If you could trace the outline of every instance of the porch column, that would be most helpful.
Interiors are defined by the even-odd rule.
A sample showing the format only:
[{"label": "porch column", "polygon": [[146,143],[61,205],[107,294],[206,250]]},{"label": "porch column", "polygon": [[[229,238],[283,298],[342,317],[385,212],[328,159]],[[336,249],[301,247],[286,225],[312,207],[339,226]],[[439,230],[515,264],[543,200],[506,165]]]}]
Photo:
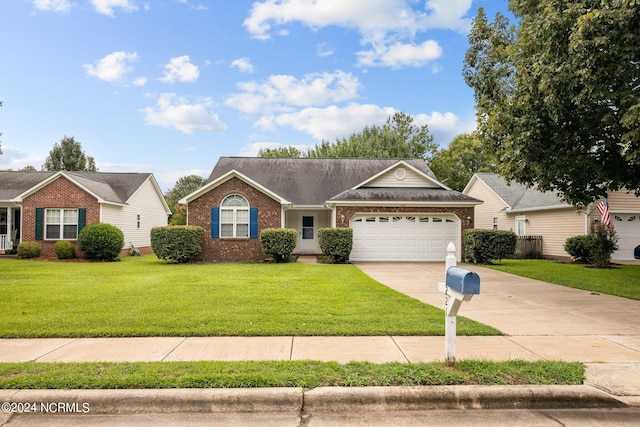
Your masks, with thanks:
[{"label": "porch column", "polygon": [[12,235],[13,212],[13,208],[9,207],[8,206],[7,211],[7,246],[8,246],[9,241],[12,241],[12,248],[14,248],[17,246],[16,242],[13,242]]}]

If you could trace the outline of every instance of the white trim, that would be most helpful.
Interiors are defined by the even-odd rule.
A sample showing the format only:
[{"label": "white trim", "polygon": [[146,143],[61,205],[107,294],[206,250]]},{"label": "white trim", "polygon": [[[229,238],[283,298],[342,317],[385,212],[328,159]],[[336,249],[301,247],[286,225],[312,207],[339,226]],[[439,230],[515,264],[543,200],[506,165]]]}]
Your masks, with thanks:
[{"label": "white trim", "polygon": [[326,205],[331,208],[334,208],[338,206],[370,206],[375,207],[388,206],[411,207],[440,207],[444,208],[465,207],[473,207],[482,203],[483,202],[456,202],[452,201],[444,202],[439,201],[437,202],[403,201],[372,201],[363,200],[359,201],[335,201],[327,202]]},{"label": "white trim", "polygon": [[284,205],[291,205],[291,202],[288,201],[250,178],[233,169],[225,174],[210,182],[204,186],[188,195],[178,201],[179,204],[187,204],[210,191],[211,190],[235,177],[257,189],[264,194]]},{"label": "white trim", "polygon": [[[543,206],[528,208],[515,209],[507,208],[506,211],[508,213],[520,213],[540,211],[551,210],[563,209],[570,208],[575,208],[574,206],[567,204],[560,204],[562,205]],[[579,213],[581,211],[577,210],[575,211]]]},{"label": "white trim", "polygon": [[434,178],[417,169],[403,160],[398,161],[387,168],[375,175],[369,178],[357,185],[351,188],[351,190],[355,190],[362,187],[378,178],[387,173],[393,169],[399,166],[405,167],[409,169],[435,185],[447,190],[451,190],[451,189]]},{"label": "white trim", "polygon": [[500,196],[496,191],[481,178],[478,174],[474,174],[467,185],[465,187],[461,193],[467,195],[468,191],[472,185],[476,180],[480,180],[485,186],[487,188],[507,207],[503,209],[509,210],[512,207],[505,201]]}]

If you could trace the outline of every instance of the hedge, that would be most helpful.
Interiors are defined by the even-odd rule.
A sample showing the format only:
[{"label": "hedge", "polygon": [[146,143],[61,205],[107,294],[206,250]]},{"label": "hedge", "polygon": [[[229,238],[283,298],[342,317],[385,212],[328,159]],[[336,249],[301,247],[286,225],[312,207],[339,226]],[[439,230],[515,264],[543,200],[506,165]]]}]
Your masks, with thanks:
[{"label": "hedge", "polygon": [[38,243],[34,242],[20,242],[17,248],[17,254],[18,258],[24,259],[29,258],[36,258],[40,256],[41,252],[41,247]]},{"label": "hedge", "polygon": [[191,261],[197,257],[202,251],[202,244],[205,234],[204,228],[196,226],[163,226],[152,228],[150,236],[152,249],[159,259],[176,263],[183,263]]},{"label": "hedge", "polygon": [[58,259],[64,259],[75,258],[76,254],[74,245],[70,241],[64,240],[58,240],[54,245],[54,251]]},{"label": "hedge", "polygon": [[318,230],[319,241],[320,247],[324,255],[328,256],[335,263],[347,263],[353,246],[353,230],[350,228],[322,228]]},{"label": "hedge", "polygon": [[471,229],[466,229],[463,234],[463,240],[465,251],[465,261],[482,264],[490,264],[513,255],[515,253],[517,236],[512,231]]},{"label": "hedge", "polygon": [[78,243],[80,250],[84,251],[87,258],[94,260],[112,261],[117,260],[124,246],[124,236],[121,230],[113,225],[105,223],[93,223],[83,228],[78,237]]},{"label": "hedge", "polygon": [[281,228],[266,228],[260,232],[260,242],[262,250],[266,257],[273,259],[277,263],[291,262],[292,258],[292,253],[295,248],[297,239],[297,231],[293,229]]}]

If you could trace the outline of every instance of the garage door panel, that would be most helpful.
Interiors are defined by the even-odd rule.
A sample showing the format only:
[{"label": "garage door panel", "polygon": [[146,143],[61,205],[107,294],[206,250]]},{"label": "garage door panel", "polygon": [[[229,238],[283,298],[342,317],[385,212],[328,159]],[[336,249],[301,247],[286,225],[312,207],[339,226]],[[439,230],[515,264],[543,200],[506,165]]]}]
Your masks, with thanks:
[{"label": "garage door panel", "polygon": [[407,214],[391,216],[373,216],[369,214],[356,216],[350,223],[354,231],[354,244],[350,259],[356,261],[445,261],[445,249],[449,242],[459,242],[459,224],[452,215],[448,216],[444,214],[435,216]]},{"label": "garage door panel", "polygon": [[618,245],[619,249],[612,255],[612,259],[623,260],[629,260],[634,259],[634,249],[640,242],[640,213],[632,213],[628,214],[612,214],[612,224],[618,237]]}]

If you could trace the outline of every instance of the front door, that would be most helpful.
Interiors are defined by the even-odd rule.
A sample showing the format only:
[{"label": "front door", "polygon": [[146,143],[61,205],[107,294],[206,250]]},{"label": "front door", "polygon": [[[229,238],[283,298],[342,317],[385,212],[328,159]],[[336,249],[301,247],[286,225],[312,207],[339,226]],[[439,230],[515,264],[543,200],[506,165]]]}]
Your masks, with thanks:
[{"label": "front door", "polygon": [[316,216],[314,215],[304,215],[304,214],[300,216],[299,244],[300,251],[315,252],[317,247]]}]

